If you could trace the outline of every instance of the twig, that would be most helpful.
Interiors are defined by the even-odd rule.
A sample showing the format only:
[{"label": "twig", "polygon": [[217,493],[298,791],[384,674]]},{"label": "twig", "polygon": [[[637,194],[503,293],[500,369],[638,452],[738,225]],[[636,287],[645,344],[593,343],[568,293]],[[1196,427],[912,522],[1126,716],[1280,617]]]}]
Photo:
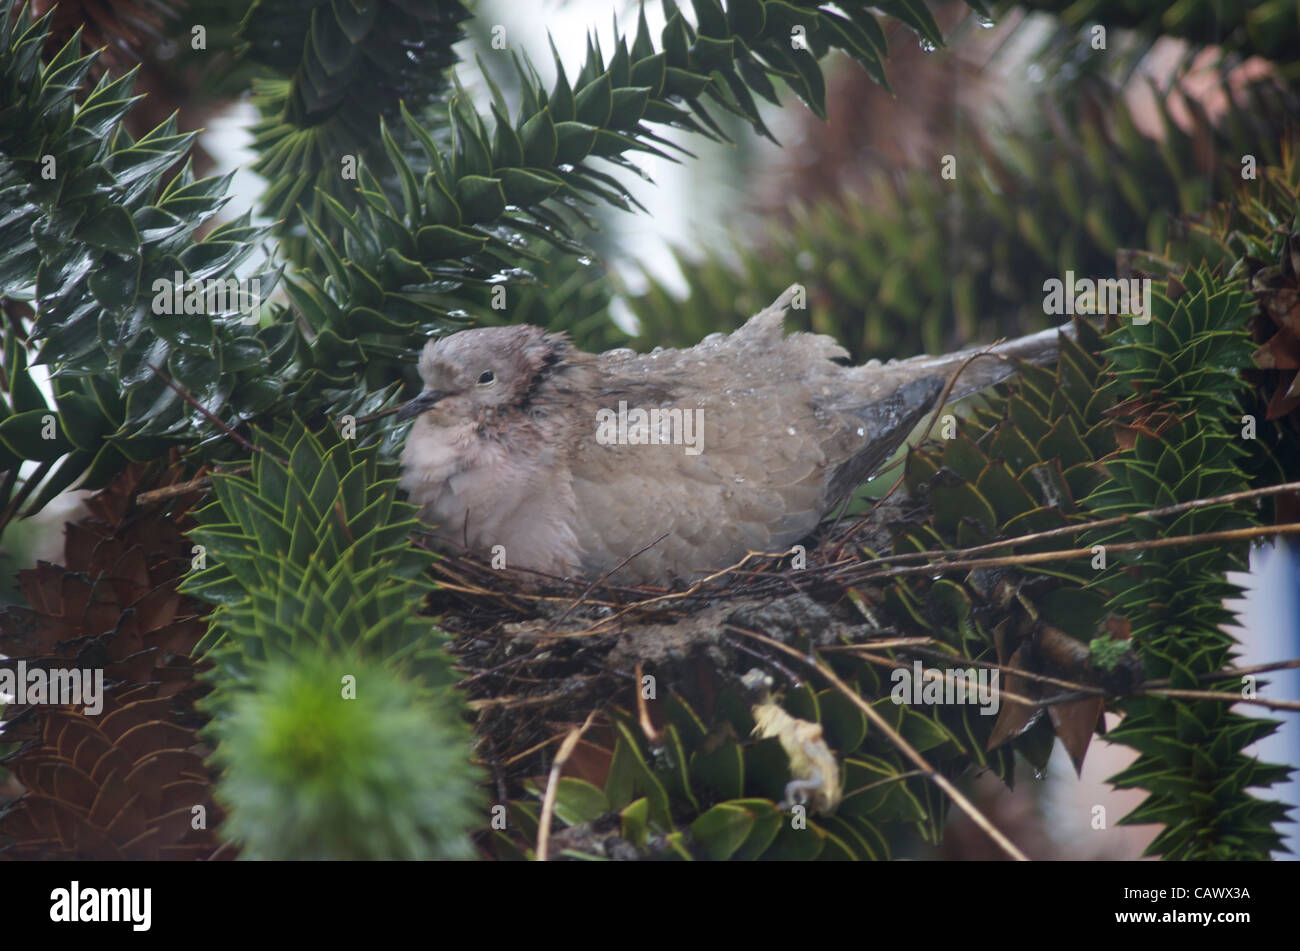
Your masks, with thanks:
[{"label": "twig", "polygon": [[[833,562],[838,559],[845,544],[865,526],[875,514],[876,510],[890,498],[904,482],[906,473],[902,472],[886,492],[874,502],[870,509],[859,519],[852,524],[837,540],[830,553],[830,558]],[[833,532],[839,521],[838,517],[829,529]],[[846,500],[845,505],[846,509],[850,500]],[[887,471],[888,467],[880,473]]]},{"label": "twig", "polygon": [[[208,489],[212,484],[211,477],[212,473],[208,473],[185,482],[179,483],[140,493],[135,496],[135,502],[140,505],[148,505],[192,492]],[[251,472],[251,466],[241,466],[227,473],[234,475],[243,475]],[[228,474],[222,471],[215,474]]]},{"label": "twig", "polygon": [[845,791],[844,798],[847,798],[880,786],[903,781],[910,778],[929,775],[924,771],[918,769],[904,772],[878,780],[861,787]]},{"label": "twig", "polygon": [[573,689],[579,682],[579,678],[572,678],[567,683],[566,688],[545,694],[523,697],[491,697],[472,700],[466,702],[466,708],[476,712],[493,708],[513,709],[519,707],[556,702],[572,695]]},{"label": "twig", "polygon": [[285,467],[289,467],[288,461],[260,447],[256,446],[204,407],[180,385],[174,381],[160,368],[150,363],[146,363],[164,383],[218,428],[250,452],[264,452]]},{"label": "twig", "polygon": [[[854,582],[915,574],[933,574],[955,569],[969,569],[1033,564],[1082,558],[1094,553],[1090,547],[1000,557],[950,560],[940,559],[928,564],[912,566],[901,566],[858,574],[865,562],[852,565],[843,573],[853,577]],[[1108,544],[1104,546],[1107,552],[1133,552],[1205,542],[1240,541],[1271,535],[1300,534],[1300,522],[1287,524],[1160,538],[1137,542]]]},{"label": "twig", "polygon": [[1089,694],[1099,696],[1108,696],[1107,691],[1099,687],[1070,681],[1033,671],[1014,667],[994,662],[964,658],[960,656],[922,647],[913,647],[910,651],[941,661],[958,661],[960,666],[971,666],[992,669],[1011,675],[1038,682],[1044,683],[1077,693]]},{"label": "twig", "polygon": [[[1275,662],[1245,667],[1227,668],[1197,677],[1200,682],[1234,678],[1245,675],[1270,672],[1300,667],[1300,658]],[[1172,678],[1160,678],[1144,682],[1143,686],[1148,687],[1167,686],[1172,682]]]},{"label": "twig", "polygon": [[1161,688],[1136,691],[1149,696],[1158,696],[1176,699],[1209,700],[1234,704],[1239,703],[1258,705],[1275,710],[1300,711],[1300,701],[1282,700],[1270,700],[1258,697],[1248,698],[1235,693],[1226,693],[1217,691]]},{"label": "twig", "polygon": [[928,439],[932,430],[948,400],[959,377],[977,358],[989,356],[1008,362],[1009,358],[1003,354],[991,353],[992,349],[1004,342],[1006,338],[1001,338],[979,352],[973,354],[963,362],[951,376],[943,391],[927,426],[917,443],[923,443]]},{"label": "twig", "polygon": [[571,731],[566,737],[557,753],[551,768],[543,801],[539,823],[536,853],[536,861],[542,862],[547,861],[547,856],[551,822],[558,788],[558,783],[562,769],[583,734],[590,726],[598,710],[591,710],[582,726]]},{"label": "twig", "polygon": [[[948,404],[948,398],[953,395],[953,387],[957,385],[957,380],[971,364],[983,356],[992,356],[1004,361],[1009,358],[999,353],[990,353],[991,349],[1006,340],[1005,335],[977,353],[971,353],[953,373],[949,378],[935,405],[935,412],[930,414],[930,420],[917,442],[918,446],[930,438],[930,434],[939,420],[939,415]],[[866,514],[856,522],[838,539],[831,558],[839,557],[841,549],[848,540],[858,533],[858,529],[867,523],[885,501],[899,489],[907,474],[899,473],[897,479],[885,494],[880,497]],[[834,532],[849,505],[849,500],[845,500],[845,508],[840,509],[840,516],[832,523],[830,531]],[[898,463],[892,463],[874,474],[871,478],[878,478]]]},{"label": "twig", "polygon": [[211,478],[206,475],[188,481],[140,493],[135,496],[135,502],[139,505],[148,505],[194,491],[204,490],[211,487]]},{"label": "twig", "polygon": [[[900,637],[881,640],[870,640],[858,643],[839,645],[829,645],[821,648],[823,653],[845,652],[850,653],[864,653],[882,649],[905,648],[911,648],[929,645],[936,643],[936,639],[932,637]],[[948,655],[954,657],[958,655]]]},{"label": "twig", "polygon": [[[688,588],[679,592],[671,592],[646,599],[627,606],[609,617],[601,619],[586,629],[572,634],[557,634],[556,637],[584,637],[600,633],[600,629],[620,619],[632,611],[643,609],[647,606],[667,601],[683,600],[692,596],[705,585],[741,567],[754,557],[770,557],[767,553],[749,552],[736,564],[720,570],[694,583]],[[785,553],[791,553],[792,549]]]},{"label": "twig", "polygon": [[[863,653],[859,655],[863,660],[878,666],[909,671],[913,665],[868,653]],[[1012,692],[1003,687],[999,687],[997,691],[999,697],[1007,699],[1026,707],[1038,708],[1045,705],[1042,701]],[[954,671],[945,669],[944,671],[922,667],[922,678],[943,680],[945,684],[956,681],[957,677]]]},{"label": "twig", "polygon": [[814,668],[830,683],[860,709],[876,728],[908,759],[921,770],[980,828],[1005,852],[1015,860],[1028,861],[1028,857],[984,816],[948,779],[931,767],[922,755],[894,730],[878,711],[847,686],[826,663],[814,654],[810,657],[793,648],[760,633],[726,624],[728,629],[763,642],[773,648],[799,659],[803,663]]},{"label": "twig", "polygon": [[501,766],[508,767],[556,741],[564,738],[562,734],[555,734],[516,754],[503,762]]},{"label": "twig", "polygon": [[1290,482],[1277,485],[1214,496],[1099,520],[1078,522],[1052,529],[960,549],[917,551],[884,556],[866,561],[864,565],[873,565],[919,560],[949,558],[955,555],[967,556],[1079,533],[1083,531],[1114,527],[1134,519],[1163,517],[1214,505],[1225,504],[1289,492],[1300,492],[1300,482]]},{"label": "twig", "polygon": [[653,541],[622,560],[615,566],[592,581],[579,597],[572,602],[564,611],[549,624],[548,628],[552,629],[565,619],[569,614],[585,600],[598,585],[638,556],[658,544],[671,533],[665,532]]}]

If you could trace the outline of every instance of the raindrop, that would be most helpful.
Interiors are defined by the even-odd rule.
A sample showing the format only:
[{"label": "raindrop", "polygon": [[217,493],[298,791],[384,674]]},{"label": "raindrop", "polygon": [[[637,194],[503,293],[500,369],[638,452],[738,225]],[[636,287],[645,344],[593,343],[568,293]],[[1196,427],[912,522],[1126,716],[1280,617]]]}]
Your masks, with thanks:
[{"label": "raindrop", "polygon": [[787,427],[787,433],[790,437],[796,435],[796,430],[793,426]]},{"label": "raindrop", "polygon": [[979,26],[984,29],[990,29],[995,26],[995,22],[990,17],[981,16],[977,18],[977,20]]},{"label": "raindrop", "polygon": [[865,435],[865,431],[863,427],[859,427],[855,430],[858,437],[862,437]]},{"label": "raindrop", "polygon": [[925,52],[934,52],[937,48],[936,44],[925,38],[919,38],[919,47]]}]

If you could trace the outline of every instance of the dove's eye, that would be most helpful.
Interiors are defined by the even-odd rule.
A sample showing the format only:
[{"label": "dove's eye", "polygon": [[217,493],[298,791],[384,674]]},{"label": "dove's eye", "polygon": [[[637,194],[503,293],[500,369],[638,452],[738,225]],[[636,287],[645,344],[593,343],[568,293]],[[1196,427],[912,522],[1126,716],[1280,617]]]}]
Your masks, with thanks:
[{"label": "dove's eye", "polygon": [[487,387],[492,385],[496,382],[496,378],[492,370],[486,370],[478,377],[477,384],[480,386]]}]

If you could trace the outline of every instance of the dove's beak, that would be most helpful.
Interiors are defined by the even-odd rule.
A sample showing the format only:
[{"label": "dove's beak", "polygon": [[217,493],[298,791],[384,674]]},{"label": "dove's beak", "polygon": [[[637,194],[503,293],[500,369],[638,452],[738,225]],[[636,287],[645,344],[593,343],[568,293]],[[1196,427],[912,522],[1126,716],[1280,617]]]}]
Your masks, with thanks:
[{"label": "dove's beak", "polygon": [[411,419],[430,409],[442,399],[449,394],[441,391],[424,391],[418,396],[401,407],[396,414],[395,421],[400,422]]}]

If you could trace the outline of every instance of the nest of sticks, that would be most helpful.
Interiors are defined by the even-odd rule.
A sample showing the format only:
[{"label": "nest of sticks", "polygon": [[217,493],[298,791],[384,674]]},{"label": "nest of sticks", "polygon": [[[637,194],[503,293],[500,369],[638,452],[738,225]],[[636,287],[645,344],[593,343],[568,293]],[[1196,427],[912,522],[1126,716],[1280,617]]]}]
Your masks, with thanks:
[{"label": "nest of sticks", "polygon": [[450,636],[470,708],[476,716],[480,760],[491,771],[503,796],[522,778],[544,775],[564,734],[607,704],[636,710],[636,686],[651,672],[660,686],[689,697],[715,693],[724,682],[739,683],[746,672],[758,666],[788,685],[806,679],[809,672],[792,649],[871,641],[882,647],[898,645],[897,631],[877,624],[870,610],[871,588],[858,584],[858,575],[876,562],[871,553],[889,550],[889,526],[912,502],[891,499],[878,504],[870,518],[847,524],[825,524],[800,559],[795,550],[777,554],[751,553],[734,565],[675,589],[618,584],[617,569],[594,581],[569,579],[529,571],[497,569],[466,551],[444,554],[432,566],[439,587],[427,609]]}]

